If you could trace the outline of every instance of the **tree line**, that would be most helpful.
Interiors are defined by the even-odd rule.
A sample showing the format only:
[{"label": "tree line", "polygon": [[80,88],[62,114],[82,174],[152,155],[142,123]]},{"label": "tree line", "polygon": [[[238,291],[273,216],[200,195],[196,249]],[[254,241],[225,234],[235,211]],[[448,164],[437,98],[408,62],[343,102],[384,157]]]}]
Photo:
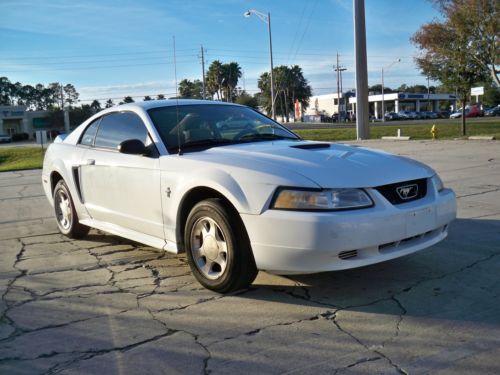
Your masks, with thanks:
[{"label": "tree line", "polygon": [[7,77],[0,77],[0,105],[21,105],[26,106],[32,110],[46,110],[57,107],[72,106],[78,102],[79,95],[75,88],[72,84],[63,85],[57,82],[51,83],[46,86],[42,84],[30,85],[24,85],[19,82],[12,83]]}]

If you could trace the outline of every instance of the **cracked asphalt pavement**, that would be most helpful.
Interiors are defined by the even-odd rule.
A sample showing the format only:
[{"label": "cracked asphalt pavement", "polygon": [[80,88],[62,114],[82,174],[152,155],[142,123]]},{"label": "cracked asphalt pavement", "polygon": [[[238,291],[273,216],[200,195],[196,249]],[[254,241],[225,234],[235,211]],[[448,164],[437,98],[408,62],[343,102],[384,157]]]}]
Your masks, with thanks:
[{"label": "cracked asphalt pavement", "polygon": [[42,192],[40,170],[0,173],[0,374],[74,374],[233,373],[436,374],[500,374],[500,142],[447,141],[397,142],[369,141],[362,144],[415,158],[431,165],[440,173],[446,185],[454,189],[458,197],[458,219],[451,225],[449,238],[434,247],[400,259],[359,269],[303,276],[281,277],[261,272],[250,289],[224,296],[203,289],[191,275],[184,256],[163,253],[143,245],[93,230],[85,240],[71,240],[57,233],[51,210]]}]

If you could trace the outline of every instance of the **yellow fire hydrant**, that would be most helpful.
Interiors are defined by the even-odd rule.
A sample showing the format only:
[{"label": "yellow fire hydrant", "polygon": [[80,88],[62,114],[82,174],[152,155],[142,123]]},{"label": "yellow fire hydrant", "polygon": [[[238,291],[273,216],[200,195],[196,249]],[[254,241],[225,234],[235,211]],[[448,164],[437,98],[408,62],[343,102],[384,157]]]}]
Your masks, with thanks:
[{"label": "yellow fire hydrant", "polygon": [[432,138],[434,141],[437,137],[438,130],[435,124],[434,124],[431,129]]}]

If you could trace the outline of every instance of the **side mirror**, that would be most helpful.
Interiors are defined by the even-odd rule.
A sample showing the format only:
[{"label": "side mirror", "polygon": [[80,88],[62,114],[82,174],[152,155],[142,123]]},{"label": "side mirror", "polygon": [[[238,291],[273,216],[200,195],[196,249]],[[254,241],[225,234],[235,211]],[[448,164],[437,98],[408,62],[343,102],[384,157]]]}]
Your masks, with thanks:
[{"label": "side mirror", "polygon": [[119,144],[118,149],[120,153],[136,155],[143,155],[147,154],[147,149],[143,142],[137,139],[131,139],[123,141]]}]

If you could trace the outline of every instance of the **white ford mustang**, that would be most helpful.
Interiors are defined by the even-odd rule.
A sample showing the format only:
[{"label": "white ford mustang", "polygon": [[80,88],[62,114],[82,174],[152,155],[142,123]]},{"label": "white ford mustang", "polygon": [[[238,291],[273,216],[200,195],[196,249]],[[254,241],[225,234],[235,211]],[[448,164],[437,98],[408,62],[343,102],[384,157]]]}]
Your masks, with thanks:
[{"label": "white ford mustang", "polygon": [[51,144],[45,156],[42,179],[45,192],[54,209],[59,229],[63,234],[77,238],[86,235],[92,227],[175,253],[185,251],[192,271],[200,283],[210,289],[224,293],[251,285],[259,269],[281,274],[310,273],[359,267],[403,256],[431,246],[446,237],[448,225],[457,215],[454,191],[444,188],[439,176],[428,166],[406,158],[364,148],[338,144],[304,141],[285,128],[250,108],[228,103],[186,100],[166,100],[123,105],[100,112],[82,124],[64,139]]}]

